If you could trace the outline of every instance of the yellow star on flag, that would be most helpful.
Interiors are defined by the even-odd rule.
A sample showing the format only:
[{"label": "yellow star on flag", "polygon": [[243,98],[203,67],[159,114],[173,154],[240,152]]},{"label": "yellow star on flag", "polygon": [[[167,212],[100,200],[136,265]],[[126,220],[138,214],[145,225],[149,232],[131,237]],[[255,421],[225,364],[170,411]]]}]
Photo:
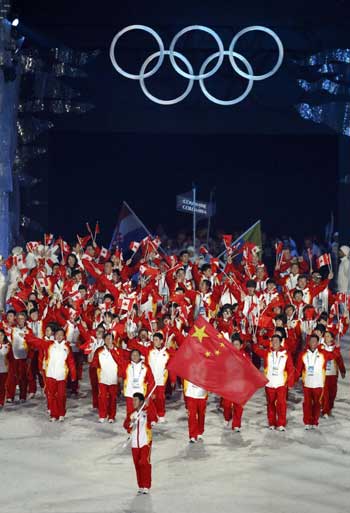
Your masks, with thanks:
[{"label": "yellow star on flag", "polygon": [[216,350],[215,352],[215,356],[216,354],[217,356],[221,354],[219,350]]},{"label": "yellow star on flag", "polygon": [[225,347],[225,344],[224,343],[220,343],[220,347]]},{"label": "yellow star on flag", "polygon": [[211,355],[211,352],[207,351],[206,353],[205,351],[205,356],[208,357],[212,356]]},{"label": "yellow star on flag", "polygon": [[202,339],[208,337],[207,333],[205,331],[205,326],[201,327],[203,328],[199,328],[196,326],[194,326],[195,331],[192,337],[194,337],[198,339],[201,344],[202,340]]}]

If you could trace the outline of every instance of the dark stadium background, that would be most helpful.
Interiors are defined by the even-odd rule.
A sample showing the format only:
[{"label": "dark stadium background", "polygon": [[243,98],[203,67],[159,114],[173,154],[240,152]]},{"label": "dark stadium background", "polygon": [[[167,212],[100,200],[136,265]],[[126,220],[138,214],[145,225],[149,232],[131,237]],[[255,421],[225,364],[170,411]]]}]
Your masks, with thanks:
[{"label": "dark stadium background", "polygon": [[[343,2],[331,2],[225,1],[130,2],[77,0],[45,1],[32,2],[20,2],[21,21],[33,30],[44,45],[53,40],[74,48],[102,50],[100,56],[87,67],[88,79],[80,82],[83,97],[95,104],[95,109],[82,116],[69,116],[55,120],[55,127],[49,132],[49,154],[46,167],[35,170],[44,181],[49,200],[49,210],[40,214],[46,228],[69,239],[78,232],[83,234],[85,221],[99,219],[106,244],[113,230],[121,203],[125,198],[152,231],[161,222],[169,232],[183,227],[191,230],[191,218],[175,212],[175,195],[190,189],[193,180],[198,186],[198,198],[206,201],[212,188],[216,189],[217,214],[214,220],[214,229],[221,228],[228,232],[246,228],[258,218],[263,220],[263,229],[271,235],[289,233],[298,238],[313,233],[322,236],[332,210],[338,216],[338,136],[327,127],[302,120],[293,106],[304,98],[296,82],[300,72],[293,60],[329,47],[349,45],[338,23],[347,7]],[[287,53],[283,66],[275,76],[254,86],[251,95],[239,106],[221,107],[208,102],[196,86],[185,101],[173,107],[162,107],[151,102],[141,92],[138,82],[125,79],[114,71],[108,57],[108,48],[115,33],[123,27],[135,23],[149,25],[158,31],[168,46],[172,36],[183,27],[195,23],[213,27],[222,37],[226,48],[234,33],[247,25],[260,24],[273,28],[282,38]],[[136,34],[124,38],[120,58],[123,65],[135,72],[155,47],[146,36]],[[163,98],[177,96],[187,82],[165,66],[147,82],[150,90]],[[226,64],[207,84],[212,93],[227,99],[243,90],[245,83]],[[193,47],[185,53],[197,67],[215,48],[207,35],[187,40]],[[262,35],[253,40],[249,35],[239,47],[254,63],[254,51]],[[263,69],[269,69],[274,57],[266,56]],[[147,48],[134,48],[147,42]]]}]

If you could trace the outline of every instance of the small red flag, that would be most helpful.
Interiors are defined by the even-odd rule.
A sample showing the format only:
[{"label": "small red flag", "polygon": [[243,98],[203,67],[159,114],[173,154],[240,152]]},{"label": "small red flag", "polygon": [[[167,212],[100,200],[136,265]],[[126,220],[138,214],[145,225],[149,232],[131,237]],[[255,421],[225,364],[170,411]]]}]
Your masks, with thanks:
[{"label": "small red flag", "polygon": [[49,234],[45,233],[44,236],[44,244],[45,246],[49,246],[53,241],[54,237],[54,235],[50,233]]},{"label": "small red flag", "polygon": [[220,267],[220,263],[219,258],[211,258],[210,261],[210,263],[212,267],[213,272],[216,272],[219,267]]},{"label": "small red flag", "polygon": [[155,268],[144,264],[140,266],[139,269],[140,274],[145,276],[148,277],[154,278],[159,275],[160,272],[158,268]]},{"label": "small red flag", "polygon": [[77,234],[77,239],[79,244],[84,248],[86,248],[85,247],[89,241],[91,237],[90,235],[84,236],[86,237],[81,237],[78,235]]},{"label": "small red flag", "polygon": [[129,247],[130,250],[135,253],[137,252],[140,246],[140,243],[136,241],[131,241]]},{"label": "small red flag", "polygon": [[169,371],[209,391],[217,394],[237,404],[244,405],[256,391],[267,383],[266,379],[242,353],[236,349],[211,325],[202,317],[198,317],[189,334],[171,361],[168,367]]},{"label": "small red flag", "polygon": [[283,242],[277,242],[279,243],[275,243],[275,246],[276,256],[280,256],[282,254],[283,248]]},{"label": "small red flag", "polygon": [[99,256],[101,258],[107,260],[110,258],[110,254],[109,250],[108,250],[104,247],[102,245],[101,250]]},{"label": "small red flag", "polygon": [[331,264],[331,262],[330,255],[326,253],[322,255],[317,259],[317,262],[318,268],[325,266],[330,266]]},{"label": "small red flag", "polygon": [[258,327],[262,329],[266,329],[273,328],[274,326],[272,317],[269,316],[264,314],[258,318]]},{"label": "small red flag", "polygon": [[346,304],[347,302],[347,294],[345,293],[337,293],[336,296],[336,300],[340,303]]},{"label": "small red flag", "polygon": [[97,220],[95,227],[95,237],[96,239],[96,235],[100,234],[100,230],[99,223]]},{"label": "small red flag", "polygon": [[231,248],[232,240],[232,235],[223,235],[223,242],[226,250],[229,250]]}]

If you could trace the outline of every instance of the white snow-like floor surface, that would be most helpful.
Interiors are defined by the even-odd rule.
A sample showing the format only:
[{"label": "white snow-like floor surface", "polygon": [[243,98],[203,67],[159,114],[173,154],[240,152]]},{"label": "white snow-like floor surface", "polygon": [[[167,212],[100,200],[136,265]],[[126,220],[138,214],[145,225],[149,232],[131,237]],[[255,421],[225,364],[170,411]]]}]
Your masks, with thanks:
[{"label": "white snow-like floor surface", "polygon": [[[64,423],[48,423],[44,398],[38,397],[22,405],[7,406],[0,414],[0,511],[6,513],[183,513],[229,513],[234,510],[243,513],[343,513],[348,510],[350,498],[350,410],[349,375],[343,381],[340,377],[338,397],[333,418],[321,419],[319,431],[305,432],[302,423],[302,398],[300,385],[290,393],[287,432],[281,433],[267,430],[264,390],[259,391],[246,407],[243,418],[242,432],[238,434],[224,429],[222,413],[216,410],[217,400],[213,396],[208,403],[204,443],[188,445],[187,420],[183,401],[179,393],[177,400],[168,402],[167,423],[154,428],[152,459],[153,467],[153,486],[150,496],[136,496],[137,489],[130,449],[121,449],[126,434],[122,427],[124,416],[124,403],[118,404],[117,421],[114,425],[97,423],[97,414],[90,409],[90,397],[68,400],[67,418]],[[349,368],[349,338],[342,346],[343,355]],[[88,391],[86,368],[82,391]]]}]

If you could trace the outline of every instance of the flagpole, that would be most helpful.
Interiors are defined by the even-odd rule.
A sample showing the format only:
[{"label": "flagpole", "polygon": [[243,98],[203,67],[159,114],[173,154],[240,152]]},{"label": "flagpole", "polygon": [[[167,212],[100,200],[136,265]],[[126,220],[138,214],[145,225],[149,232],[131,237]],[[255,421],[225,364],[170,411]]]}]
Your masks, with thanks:
[{"label": "flagpole", "polygon": [[196,187],[194,183],[193,184],[193,190],[192,188],[193,196],[193,240],[194,254],[196,251]]},{"label": "flagpole", "polygon": [[207,239],[206,241],[207,249],[209,246],[209,242],[210,230],[212,211],[213,193],[213,189],[211,189],[210,194],[209,204],[210,214],[208,217],[207,235]]},{"label": "flagpole", "polygon": [[[147,396],[144,401],[143,405],[141,407],[137,412],[136,416],[132,424],[133,424],[132,430],[133,431],[142,412],[144,408],[148,403],[152,395],[157,387],[157,385],[155,384],[151,391]],[[122,448],[126,448],[129,443],[131,440],[131,438],[132,432],[130,434],[124,443],[123,442]]]},{"label": "flagpole", "polygon": [[[151,238],[153,237],[151,233],[148,229],[140,219],[135,213],[131,207],[130,207],[126,201],[123,201],[123,204],[129,209],[133,216],[137,219],[140,224]],[[167,253],[160,245],[159,247],[163,253],[167,255]]]},{"label": "flagpole", "polygon": [[[262,221],[260,219],[257,221],[251,226],[242,234],[234,241],[231,243],[231,247],[233,246],[243,237],[259,223]],[[220,258],[226,251],[226,249],[220,253],[217,257],[218,258]]]}]

